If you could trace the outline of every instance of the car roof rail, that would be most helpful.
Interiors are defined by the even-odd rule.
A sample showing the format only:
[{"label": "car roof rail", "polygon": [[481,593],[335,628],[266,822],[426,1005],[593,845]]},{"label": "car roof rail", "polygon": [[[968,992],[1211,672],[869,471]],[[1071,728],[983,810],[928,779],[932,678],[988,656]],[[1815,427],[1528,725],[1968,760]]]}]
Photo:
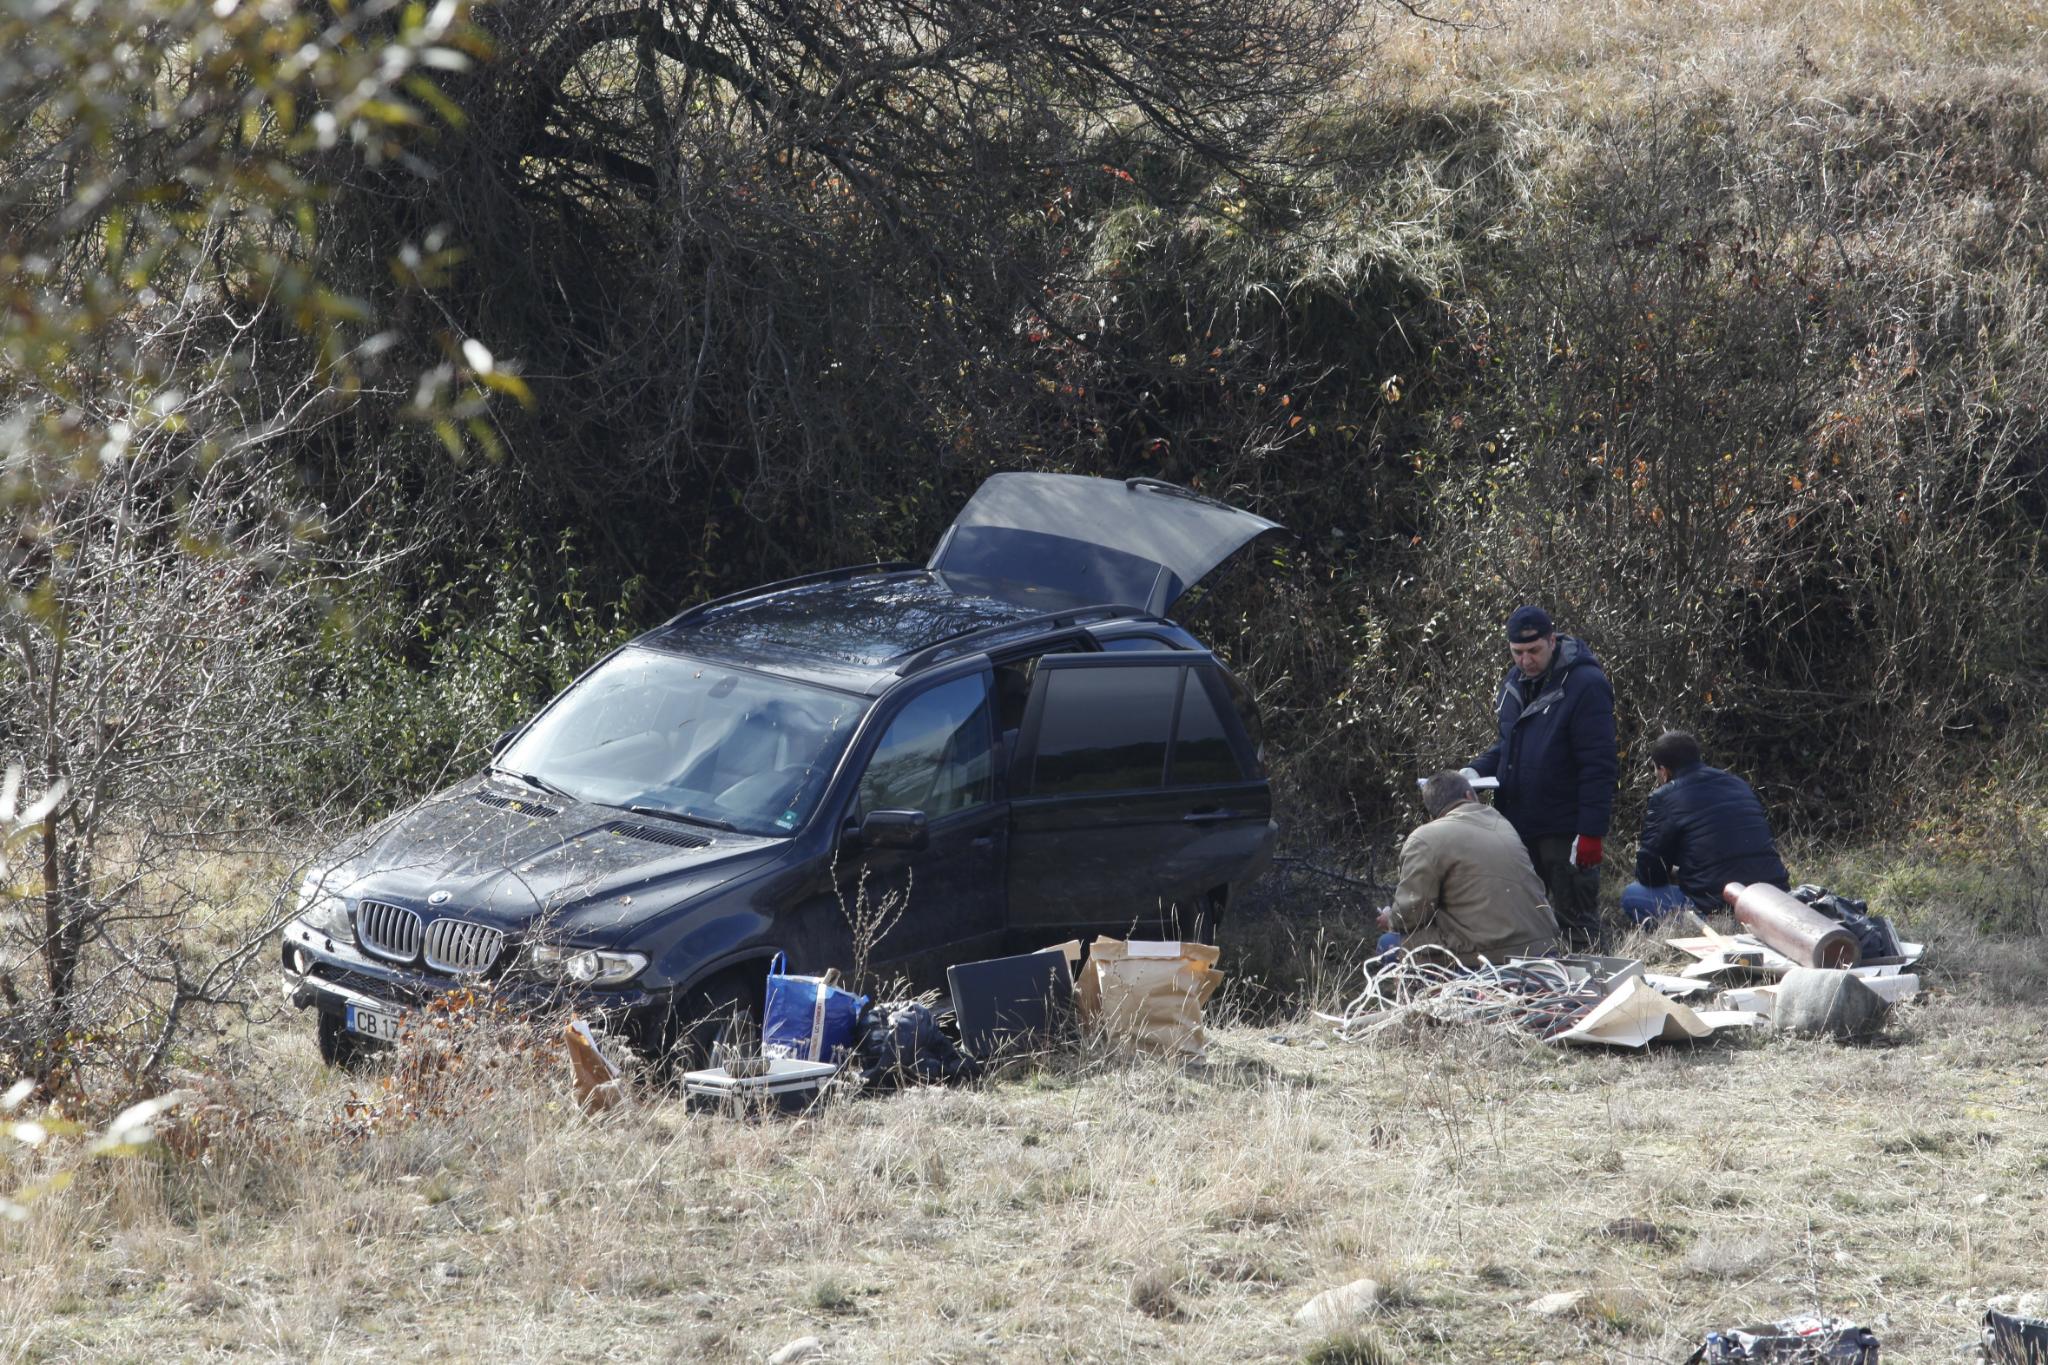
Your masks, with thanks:
[{"label": "car roof rail", "polygon": [[714,598],[685,609],[663,623],[663,628],[680,625],[713,610],[773,595],[787,590],[867,576],[922,570],[924,566],[903,561],[876,561],[797,576]]},{"label": "car roof rail", "polygon": [[896,676],[905,676],[946,658],[965,654],[973,643],[986,637],[995,637],[1047,627],[1069,627],[1120,619],[1136,618],[1155,619],[1155,614],[1143,608],[1124,604],[1100,604],[1066,609],[970,629],[934,642],[896,660]]}]

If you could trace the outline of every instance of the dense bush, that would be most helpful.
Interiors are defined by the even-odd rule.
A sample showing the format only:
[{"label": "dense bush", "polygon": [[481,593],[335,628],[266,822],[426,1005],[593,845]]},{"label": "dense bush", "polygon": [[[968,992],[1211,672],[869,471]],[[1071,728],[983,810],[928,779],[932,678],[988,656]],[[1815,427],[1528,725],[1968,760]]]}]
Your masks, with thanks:
[{"label": "dense bush", "polygon": [[[797,459],[795,482],[732,463],[660,415],[585,414],[592,361],[543,386],[535,427],[512,424],[507,462],[443,493],[482,533],[531,542],[585,525],[578,594],[561,595],[570,559],[539,562],[532,601],[559,624],[570,602],[606,603],[604,626],[527,624],[590,642],[712,591],[838,559],[921,556],[960,500],[995,467],[1157,474],[1247,503],[1292,527],[1190,610],[1260,689],[1296,819],[1376,824],[1400,814],[1412,773],[1465,759],[1485,742],[1501,618],[1516,601],[1540,599],[1605,658],[1617,684],[1624,748],[1666,724],[1688,725],[1808,824],[1887,819],[1922,802],[1954,774],[2039,745],[2048,598],[2039,585],[2044,523],[2041,220],[2024,187],[2036,157],[2037,99],[2004,91],[1934,112],[1870,95],[1817,114],[1703,90],[1592,117],[1446,98],[1333,109],[1266,143],[1257,170],[1188,157],[1154,129],[1118,130],[1023,215],[1042,300],[977,320],[954,314],[944,375],[922,327],[862,340],[857,405],[836,399],[837,361],[788,393],[860,422]],[[382,684],[349,695],[420,717],[453,700],[416,647]],[[704,463],[657,486],[639,454],[611,482],[559,451],[563,421],[576,439]],[[527,334],[544,349],[588,330],[523,290]],[[790,321],[811,356],[843,354],[830,308]],[[441,730],[408,719],[425,746],[393,767],[406,780],[437,768]],[[791,409],[745,429],[758,450],[789,449],[778,424],[821,430]],[[836,306],[870,286],[806,276]],[[442,568],[452,584],[483,567],[458,552]],[[699,294],[689,306],[727,317],[740,305]],[[626,580],[644,585],[636,607],[609,606]],[[638,259],[593,219],[603,252]],[[1627,766],[1623,824],[1644,776]],[[458,668],[457,635],[432,666]]]}]

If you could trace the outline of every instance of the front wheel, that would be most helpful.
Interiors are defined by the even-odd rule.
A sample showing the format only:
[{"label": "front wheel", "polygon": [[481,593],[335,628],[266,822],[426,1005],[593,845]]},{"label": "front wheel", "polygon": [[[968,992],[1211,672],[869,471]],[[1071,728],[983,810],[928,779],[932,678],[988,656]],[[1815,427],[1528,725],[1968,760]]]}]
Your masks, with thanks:
[{"label": "front wheel", "polygon": [[686,1071],[725,1065],[728,1060],[761,1056],[761,1022],[763,1010],[764,978],[741,972],[727,973],[683,992],[671,1009],[664,1032],[664,1046],[657,1051],[667,1069],[677,1076]]},{"label": "front wheel", "polygon": [[369,1051],[369,1045],[356,1034],[347,1030],[342,1016],[321,1010],[317,1012],[316,1040],[322,1062],[330,1067],[346,1070],[352,1069],[362,1061]]}]

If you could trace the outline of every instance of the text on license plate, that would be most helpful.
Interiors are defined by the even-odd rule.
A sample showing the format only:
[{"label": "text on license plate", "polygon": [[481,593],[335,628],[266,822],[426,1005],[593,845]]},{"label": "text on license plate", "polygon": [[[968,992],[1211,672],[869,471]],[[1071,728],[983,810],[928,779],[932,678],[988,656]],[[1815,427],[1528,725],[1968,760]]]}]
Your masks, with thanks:
[{"label": "text on license plate", "polygon": [[347,1006],[346,1027],[350,1031],[367,1037],[394,1042],[399,1039],[404,1023],[404,1016],[399,1013],[369,1009],[352,1003]]}]

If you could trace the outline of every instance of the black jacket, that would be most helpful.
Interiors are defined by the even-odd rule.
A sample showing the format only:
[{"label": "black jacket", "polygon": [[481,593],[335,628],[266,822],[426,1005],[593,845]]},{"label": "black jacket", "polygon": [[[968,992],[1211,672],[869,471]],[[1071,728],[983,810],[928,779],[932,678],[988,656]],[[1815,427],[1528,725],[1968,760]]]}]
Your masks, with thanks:
[{"label": "black jacket", "polygon": [[1497,776],[1501,784],[1493,802],[1525,841],[1556,835],[1605,836],[1609,829],[1617,769],[1612,687],[1591,649],[1577,638],[1560,635],[1550,669],[1526,688],[1519,668],[1511,666],[1497,696],[1499,740],[1470,765],[1480,774]]},{"label": "black jacket", "polygon": [[1675,879],[1696,906],[1707,911],[1726,908],[1720,892],[1728,882],[1761,882],[1788,890],[1788,873],[1776,850],[1765,808],[1749,784],[1735,775],[1700,763],[1681,770],[1648,798],[1636,868],[1636,880],[1649,887],[1668,885]]}]

